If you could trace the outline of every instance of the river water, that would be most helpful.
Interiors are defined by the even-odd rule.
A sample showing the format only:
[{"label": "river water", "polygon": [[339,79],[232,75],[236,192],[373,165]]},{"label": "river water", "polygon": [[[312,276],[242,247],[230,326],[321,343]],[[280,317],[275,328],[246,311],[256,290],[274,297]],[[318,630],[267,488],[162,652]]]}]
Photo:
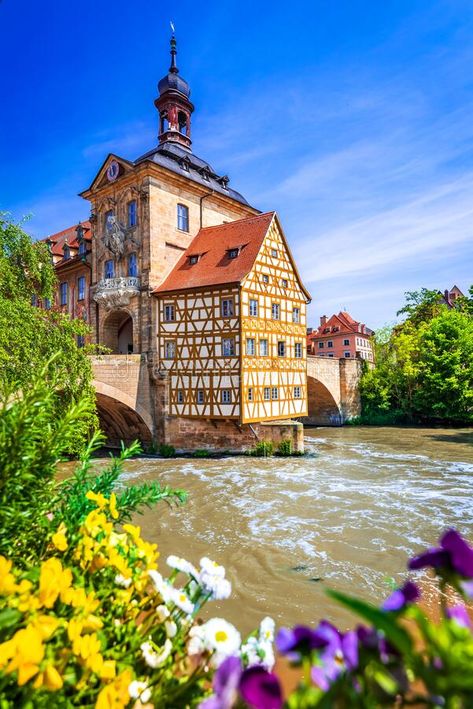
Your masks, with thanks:
[{"label": "river water", "polygon": [[189,491],[189,501],[184,507],[169,509],[164,503],[136,518],[145,538],[158,542],[161,554],[160,569],[166,571],[165,559],[171,552],[197,563],[204,554],[225,565],[234,589],[231,599],[208,605],[209,614],[224,616],[246,633],[256,626],[264,615],[271,614],[279,625],[310,622],[326,617],[344,626],[352,622],[348,615],[325,595],[324,588],[329,587],[360,595],[377,603],[389,594],[389,578],[402,581],[408,556],[436,541],[443,529],[454,525],[473,542],[473,430],[355,427],[306,429],[306,457],[287,459],[230,458],[206,460],[190,459],[138,459],[127,462],[121,483],[130,484],[154,480]]}]

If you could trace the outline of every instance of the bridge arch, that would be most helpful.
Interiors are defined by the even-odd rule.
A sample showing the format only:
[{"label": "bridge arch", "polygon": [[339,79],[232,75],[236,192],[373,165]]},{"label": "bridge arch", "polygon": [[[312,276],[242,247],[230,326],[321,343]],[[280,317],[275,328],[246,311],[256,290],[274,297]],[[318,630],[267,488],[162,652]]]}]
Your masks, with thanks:
[{"label": "bridge arch", "polygon": [[112,447],[119,447],[121,442],[128,444],[135,440],[139,440],[143,446],[147,446],[152,442],[154,426],[151,414],[138,405],[132,397],[117,388],[94,379],[92,383],[96,392],[96,398],[97,410],[101,428],[106,438],[106,445]]},{"label": "bridge arch", "polygon": [[316,425],[324,425],[335,426],[342,425],[343,419],[341,409],[334,396],[327,386],[319,380],[314,377],[309,375],[307,379],[308,405],[308,413],[307,422]]}]

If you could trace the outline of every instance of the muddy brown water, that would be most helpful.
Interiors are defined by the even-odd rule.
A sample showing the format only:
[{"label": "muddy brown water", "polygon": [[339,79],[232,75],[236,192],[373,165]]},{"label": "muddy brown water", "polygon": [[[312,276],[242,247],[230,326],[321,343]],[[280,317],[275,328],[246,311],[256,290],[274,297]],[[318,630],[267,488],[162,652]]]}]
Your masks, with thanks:
[{"label": "muddy brown water", "polygon": [[186,506],[170,509],[163,503],[135,518],[145,538],[159,543],[161,572],[166,570],[166,555],[173,553],[197,563],[204,554],[225,565],[234,590],[230,600],[209,604],[207,614],[225,617],[245,633],[254,628],[265,614],[272,615],[278,624],[314,623],[323,616],[345,627],[353,623],[348,613],[326,597],[324,588],[333,588],[377,602],[389,595],[389,578],[399,582],[404,578],[407,558],[435,541],[445,528],[455,526],[473,542],[473,429],[431,429],[348,427],[306,429],[306,457],[258,459],[243,457],[216,459],[137,459],[127,462],[119,484],[124,485],[153,481],[187,490],[190,495]]}]

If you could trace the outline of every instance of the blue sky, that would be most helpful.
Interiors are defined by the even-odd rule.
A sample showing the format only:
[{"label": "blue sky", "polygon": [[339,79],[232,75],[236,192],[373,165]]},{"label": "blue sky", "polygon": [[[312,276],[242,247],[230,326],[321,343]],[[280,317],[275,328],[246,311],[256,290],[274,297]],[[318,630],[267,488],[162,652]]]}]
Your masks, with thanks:
[{"label": "blue sky", "polygon": [[81,0],[29,2],[22,0],[0,0],[1,129],[0,134],[0,206],[18,218],[32,213],[27,229],[36,236],[45,236],[88,216],[88,205],[76,194],[89,185],[108,151],[132,160],[156,144],[157,116],[153,103],[157,82],[168,68],[169,19],[176,24],[181,74],[189,81],[196,110],[193,117],[193,150],[207,160],[260,210],[277,209],[305,282],[311,292],[310,325],[320,316],[345,308],[373,328],[393,320],[407,289],[459,286],[465,290],[473,280],[473,3],[468,0],[320,0],[309,2],[179,2],[171,10],[155,0]]}]

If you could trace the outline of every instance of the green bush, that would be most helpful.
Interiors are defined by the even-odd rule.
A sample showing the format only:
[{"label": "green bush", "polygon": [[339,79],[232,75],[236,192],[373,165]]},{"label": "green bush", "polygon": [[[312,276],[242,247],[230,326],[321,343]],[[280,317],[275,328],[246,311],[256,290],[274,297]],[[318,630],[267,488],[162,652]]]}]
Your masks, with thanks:
[{"label": "green bush", "polygon": [[292,442],[290,439],[284,439],[279,443],[278,450],[278,455],[283,456],[290,456],[294,454]]},{"label": "green bush", "polygon": [[162,457],[167,458],[171,458],[175,456],[176,452],[174,446],[167,444],[161,444],[159,447],[159,453]]},{"label": "green bush", "polygon": [[258,441],[254,447],[249,451],[249,455],[256,457],[269,457],[273,455],[274,449],[273,443],[269,441]]},{"label": "green bush", "polygon": [[204,449],[198,449],[193,453],[193,457],[198,458],[208,458],[210,457],[210,453],[208,450]]}]

